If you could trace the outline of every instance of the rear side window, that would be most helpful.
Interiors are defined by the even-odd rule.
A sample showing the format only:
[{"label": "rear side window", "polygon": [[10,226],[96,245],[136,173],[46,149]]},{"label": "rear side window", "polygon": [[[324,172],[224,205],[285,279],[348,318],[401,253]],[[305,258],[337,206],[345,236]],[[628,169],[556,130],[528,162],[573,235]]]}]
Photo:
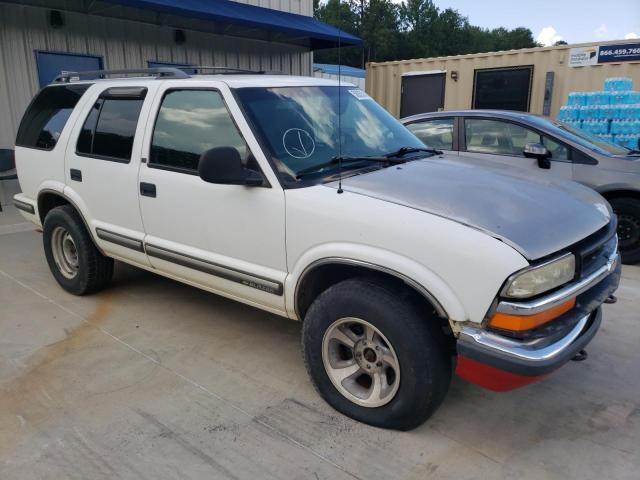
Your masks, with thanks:
[{"label": "rear side window", "polygon": [[109,160],[125,162],[130,161],[135,133],[146,90],[142,89],[123,87],[109,89],[102,94],[94,104],[85,121],[79,135],[76,150],[77,154]]},{"label": "rear side window", "polygon": [[16,142],[16,146],[49,150],[53,149],[70,115],[80,98],[91,85],[86,83],[76,85],[52,86],[42,89],[28,107],[19,126]]},{"label": "rear side window", "polygon": [[408,129],[428,146],[436,149],[449,150],[453,150],[453,130],[454,118],[447,118],[445,119],[435,119],[418,122],[407,125]]}]

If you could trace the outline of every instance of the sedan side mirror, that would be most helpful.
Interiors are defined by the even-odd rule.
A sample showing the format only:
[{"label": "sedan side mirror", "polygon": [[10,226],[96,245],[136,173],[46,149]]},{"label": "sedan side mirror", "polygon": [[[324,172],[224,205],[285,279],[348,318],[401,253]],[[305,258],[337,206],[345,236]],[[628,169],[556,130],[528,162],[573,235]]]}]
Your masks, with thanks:
[{"label": "sedan side mirror", "polygon": [[198,170],[199,175],[205,182],[219,184],[241,185],[252,186],[262,186],[264,183],[263,175],[259,172],[247,168],[243,165],[239,151],[235,147],[218,147],[205,151],[199,159]]},{"label": "sedan side mirror", "polygon": [[524,147],[523,152],[524,156],[528,158],[535,158],[538,160],[538,164],[539,168],[546,169],[551,169],[551,164],[550,160],[551,155],[550,151],[543,145],[539,143],[527,143]]}]

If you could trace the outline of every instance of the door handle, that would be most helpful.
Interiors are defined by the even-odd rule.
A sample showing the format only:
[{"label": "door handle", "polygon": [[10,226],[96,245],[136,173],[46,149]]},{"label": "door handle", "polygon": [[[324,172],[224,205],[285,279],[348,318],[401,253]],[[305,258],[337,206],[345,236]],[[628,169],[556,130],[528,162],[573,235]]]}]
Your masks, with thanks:
[{"label": "door handle", "polygon": [[82,182],[82,174],[81,170],[75,169],[70,169],[70,176],[71,180],[75,181]]},{"label": "door handle", "polygon": [[154,184],[142,182],[140,184],[140,194],[143,196],[154,197],[155,199],[156,195],[156,185]]}]

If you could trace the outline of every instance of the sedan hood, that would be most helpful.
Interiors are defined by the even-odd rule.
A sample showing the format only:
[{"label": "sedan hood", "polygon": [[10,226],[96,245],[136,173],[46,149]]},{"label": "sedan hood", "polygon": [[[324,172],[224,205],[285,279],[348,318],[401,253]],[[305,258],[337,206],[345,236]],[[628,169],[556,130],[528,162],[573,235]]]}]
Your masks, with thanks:
[{"label": "sedan hood", "polygon": [[[583,239],[606,225],[610,220],[610,210],[605,200],[594,191],[576,183],[567,181],[555,183],[527,179],[518,175],[502,173],[442,158],[437,160],[419,160],[343,179],[342,188],[346,191],[402,205],[446,218],[482,231],[509,244],[529,260],[535,260],[556,252]],[[337,183],[327,184],[335,189]]]}]

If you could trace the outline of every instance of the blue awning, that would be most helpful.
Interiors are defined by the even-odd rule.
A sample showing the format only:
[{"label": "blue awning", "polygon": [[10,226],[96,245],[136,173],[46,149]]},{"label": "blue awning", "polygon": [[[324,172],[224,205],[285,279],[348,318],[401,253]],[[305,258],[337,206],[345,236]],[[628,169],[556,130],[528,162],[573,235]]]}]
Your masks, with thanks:
[{"label": "blue awning", "polygon": [[125,6],[213,22],[231,27],[226,29],[224,33],[240,36],[245,36],[306,46],[312,50],[337,47],[339,41],[342,46],[362,45],[361,39],[311,17],[260,7],[244,4],[228,0],[102,0],[107,2]]}]

